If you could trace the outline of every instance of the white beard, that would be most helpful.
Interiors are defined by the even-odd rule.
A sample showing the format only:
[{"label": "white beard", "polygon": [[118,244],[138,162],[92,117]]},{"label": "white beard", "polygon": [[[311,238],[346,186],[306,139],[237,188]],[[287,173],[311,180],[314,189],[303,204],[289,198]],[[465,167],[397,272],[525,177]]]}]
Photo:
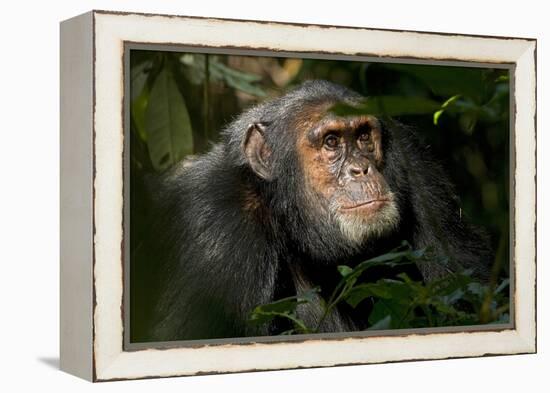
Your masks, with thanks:
[{"label": "white beard", "polygon": [[394,199],[391,197],[391,201],[370,217],[366,217],[354,214],[346,214],[342,213],[336,209],[331,209],[331,214],[338,225],[341,232],[346,239],[355,247],[359,247],[365,243],[369,238],[378,238],[396,229],[400,219],[398,210]]}]

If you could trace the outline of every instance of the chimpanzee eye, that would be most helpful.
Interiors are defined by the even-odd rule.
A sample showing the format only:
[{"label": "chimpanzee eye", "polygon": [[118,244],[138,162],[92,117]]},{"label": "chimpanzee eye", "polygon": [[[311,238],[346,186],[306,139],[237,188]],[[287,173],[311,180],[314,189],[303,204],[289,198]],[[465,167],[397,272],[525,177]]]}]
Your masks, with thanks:
[{"label": "chimpanzee eye", "polygon": [[333,149],[337,147],[339,143],[339,139],[338,138],[335,134],[328,134],[324,139],[324,145],[329,148]]},{"label": "chimpanzee eye", "polygon": [[364,131],[365,132],[361,132],[358,136],[358,140],[361,142],[368,142],[370,138],[370,136],[368,132]]}]

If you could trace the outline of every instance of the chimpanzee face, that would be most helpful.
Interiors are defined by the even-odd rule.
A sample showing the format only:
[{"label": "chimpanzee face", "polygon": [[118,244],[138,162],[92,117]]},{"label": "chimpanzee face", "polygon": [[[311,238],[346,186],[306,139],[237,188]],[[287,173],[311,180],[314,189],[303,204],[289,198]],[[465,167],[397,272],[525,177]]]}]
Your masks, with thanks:
[{"label": "chimpanzee face", "polygon": [[382,142],[382,132],[380,122],[373,116],[340,117],[327,114],[300,131],[297,140],[297,149],[307,191],[318,202],[311,204],[320,206],[320,214],[328,215],[328,219],[339,227],[342,235],[352,243],[360,245],[370,238],[376,238],[397,227],[399,216],[395,197],[381,171],[384,161]]},{"label": "chimpanzee face", "polygon": [[[323,104],[312,107],[303,107],[301,113],[295,113],[295,120],[286,131],[288,140],[294,141],[295,146],[285,146],[296,151],[296,159],[294,165],[300,166],[293,172],[301,177],[293,192],[301,196],[301,205],[294,207],[307,217],[306,222],[316,222],[316,228],[323,227],[322,233],[333,233],[337,230],[350,247],[355,248],[363,244],[370,239],[375,239],[396,228],[399,222],[399,216],[396,199],[381,171],[384,161],[382,134],[380,122],[373,116],[337,117],[327,111],[331,104]],[[272,166],[274,158],[281,155],[267,141],[266,134],[271,131],[262,122],[250,125],[243,147],[249,166],[261,178],[270,182],[275,175]],[[277,180],[290,182],[287,178]]]}]

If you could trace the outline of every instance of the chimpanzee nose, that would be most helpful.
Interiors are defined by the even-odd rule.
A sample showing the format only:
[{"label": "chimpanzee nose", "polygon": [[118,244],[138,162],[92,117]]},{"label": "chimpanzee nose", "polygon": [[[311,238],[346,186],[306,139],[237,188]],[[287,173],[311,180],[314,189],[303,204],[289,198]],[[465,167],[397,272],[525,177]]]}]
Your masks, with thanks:
[{"label": "chimpanzee nose", "polygon": [[351,177],[356,178],[366,177],[369,171],[370,164],[367,162],[363,164],[357,163],[353,163],[349,165],[348,171]]}]

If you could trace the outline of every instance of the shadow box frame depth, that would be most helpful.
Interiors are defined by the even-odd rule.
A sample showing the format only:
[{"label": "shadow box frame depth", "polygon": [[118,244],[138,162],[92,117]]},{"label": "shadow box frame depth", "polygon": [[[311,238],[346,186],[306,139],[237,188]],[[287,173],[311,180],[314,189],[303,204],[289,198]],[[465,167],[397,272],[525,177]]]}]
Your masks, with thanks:
[{"label": "shadow box frame depth", "polygon": [[[98,11],[92,11],[61,23],[61,180],[60,353],[62,370],[91,381],[99,381],[266,370],[527,353],[536,353],[536,39],[493,37],[360,28]],[[129,213],[128,174],[128,69],[130,49],[148,49],[172,51],[385,62],[503,68],[511,74],[510,150],[511,322],[505,325],[419,329],[350,333],[174,342],[167,344],[135,344],[128,341],[129,250],[127,217]]]}]

